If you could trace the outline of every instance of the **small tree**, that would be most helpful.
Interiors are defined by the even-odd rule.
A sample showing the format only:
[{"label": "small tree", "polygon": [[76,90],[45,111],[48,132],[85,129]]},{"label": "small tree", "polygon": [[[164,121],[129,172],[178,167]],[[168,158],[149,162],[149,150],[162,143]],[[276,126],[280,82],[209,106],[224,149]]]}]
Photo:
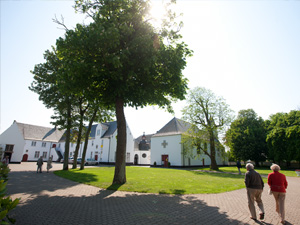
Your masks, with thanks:
[{"label": "small tree", "polygon": [[[207,89],[199,87],[197,87],[190,91],[187,100],[187,104],[182,111],[184,119],[192,124],[191,128],[188,132],[188,136],[191,140],[192,145],[196,147],[197,151],[201,152],[208,156],[211,160],[210,168],[217,171],[218,167],[216,161],[216,151],[224,152],[224,149],[221,144],[218,140],[218,134],[222,132],[227,125],[229,125],[233,118],[232,111],[226,103],[224,99],[220,97],[215,96],[213,92]],[[209,150],[207,147],[209,143]]]}]

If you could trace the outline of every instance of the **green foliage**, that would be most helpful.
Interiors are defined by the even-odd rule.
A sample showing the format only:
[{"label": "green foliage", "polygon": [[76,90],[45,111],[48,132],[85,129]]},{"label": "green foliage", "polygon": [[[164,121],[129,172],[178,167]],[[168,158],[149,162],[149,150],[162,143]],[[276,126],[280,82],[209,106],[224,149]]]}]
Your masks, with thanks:
[{"label": "green foliage", "polygon": [[4,180],[2,181],[7,182],[8,180],[8,174],[10,171],[9,167],[5,164],[4,165],[1,161],[0,163],[0,180]]},{"label": "green foliage", "polygon": [[222,97],[215,96],[212,91],[201,87],[197,87],[190,91],[187,100],[187,106],[182,110],[183,114],[183,118],[192,124],[190,128],[187,132],[185,136],[183,136],[183,140],[185,151],[191,154],[196,149],[198,155],[204,154],[210,157],[211,161],[211,168],[216,169],[218,168],[215,157],[218,150],[224,157],[225,153],[224,148],[218,140],[218,135],[224,131],[225,127],[229,125],[233,118],[232,111],[226,103]]},{"label": "green foliage", "polygon": [[10,211],[16,207],[19,202],[19,199],[12,200],[9,196],[6,196],[6,191],[7,179],[9,171],[10,171],[7,165],[0,162],[0,176],[1,174],[0,181],[0,218],[1,224],[4,224],[15,223],[15,219],[12,218],[8,215]]},{"label": "green foliage", "polygon": [[255,161],[257,166],[261,161],[265,161],[265,157],[267,154],[266,133],[264,121],[260,116],[259,118],[253,109],[239,111],[237,119],[231,123],[230,127],[231,128],[227,130],[225,138],[227,147],[229,146],[233,157],[237,160],[241,160],[246,161],[250,159],[251,160]]},{"label": "green foliage", "polygon": [[289,164],[290,161],[295,160],[300,161],[300,110],[293,110],[288,113],[278,113],[270,116],[270,120],[266,121],[266,125],[268,130],[267,138],[267,142],[269,150],[269,157],[273,160],[279,162],[285,161]]}]

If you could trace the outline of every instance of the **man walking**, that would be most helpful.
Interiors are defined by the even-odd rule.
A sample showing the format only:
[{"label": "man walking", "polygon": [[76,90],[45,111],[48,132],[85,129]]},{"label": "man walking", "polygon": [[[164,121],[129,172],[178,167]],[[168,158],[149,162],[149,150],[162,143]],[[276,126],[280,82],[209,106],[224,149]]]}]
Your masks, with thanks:
[{"label": "man walking", "polygon": [[260,220],[264,220],[264,208],[263,203],[261,199],[262,191],[263,193],[264,183],[259,173],[254,170],[254,168],[253,164],[249,163],[247,163],[246,167],[247,171],[245,175],[245,184],[247,189],[248,205],[251,215],[250,219],[257,220],[256,213],[255,204],[254,206],[254,201],[256,201],[260,211]]},{"label": "man walking", "polygon": [[38,159],[37,164],[37,174],[38,172],[42,173],[43,158],[42,156]]}]

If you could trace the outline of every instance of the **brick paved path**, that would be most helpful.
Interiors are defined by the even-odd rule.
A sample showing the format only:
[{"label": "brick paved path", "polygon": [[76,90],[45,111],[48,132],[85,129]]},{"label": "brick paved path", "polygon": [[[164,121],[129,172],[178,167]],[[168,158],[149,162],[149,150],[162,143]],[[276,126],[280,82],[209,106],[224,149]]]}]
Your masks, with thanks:
[{"label": "brick paved path", "polygon": [[[104,190],[94,187],[74,182],[55,176],[52,172],[39,174],[35,171],[36,167],[35,163],[10,164],[11,171],[9,177],[8,192],[13,199],[18,197],[22,198],[20,204],[13,211],[11,215],[17,220],[16,224],[29,225],[40,225],[45,224],[54,225],[61,225],[74,224],[78,225],[111,224],[126,224],[130,225],[135,224],[214,224],[280,224],[275,209],[275,202],[272,196],[267,195],[267,186],[263,194],[263,199],[266,215],[264,221],[252,221],[249,216],[245,189],[219,194],[171,195],[146,194]],[[287,177],[289,185],[287,190],[286,205],[286,216],[287,224],[300,224],[300,178],[296,177]],[[62,169],[62,164],[54,164],[54,169]]]}]

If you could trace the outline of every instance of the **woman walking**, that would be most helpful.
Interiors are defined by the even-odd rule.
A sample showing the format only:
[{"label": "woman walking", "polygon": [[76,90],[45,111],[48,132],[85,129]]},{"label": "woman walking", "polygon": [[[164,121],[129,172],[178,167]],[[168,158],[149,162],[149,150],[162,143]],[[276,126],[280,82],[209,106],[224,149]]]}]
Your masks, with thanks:
[{"label": "woman walking", "polygon": [[52,156],[50,157],[49,158],[47,162],[47,173],[49,173],[49,171],[52,167]]},{"label": "woman walking", "polygon": [[268,175],[268,185],[269,185],[275,199],[276,205],[276,211],[279,215],[281,219],[281,223],[284,224],[285,224],[285,205],[286,189],[288,184],[285,175],[279,172],[280,168],[277,164],[273,164],[270,168],[274,171]]}]

